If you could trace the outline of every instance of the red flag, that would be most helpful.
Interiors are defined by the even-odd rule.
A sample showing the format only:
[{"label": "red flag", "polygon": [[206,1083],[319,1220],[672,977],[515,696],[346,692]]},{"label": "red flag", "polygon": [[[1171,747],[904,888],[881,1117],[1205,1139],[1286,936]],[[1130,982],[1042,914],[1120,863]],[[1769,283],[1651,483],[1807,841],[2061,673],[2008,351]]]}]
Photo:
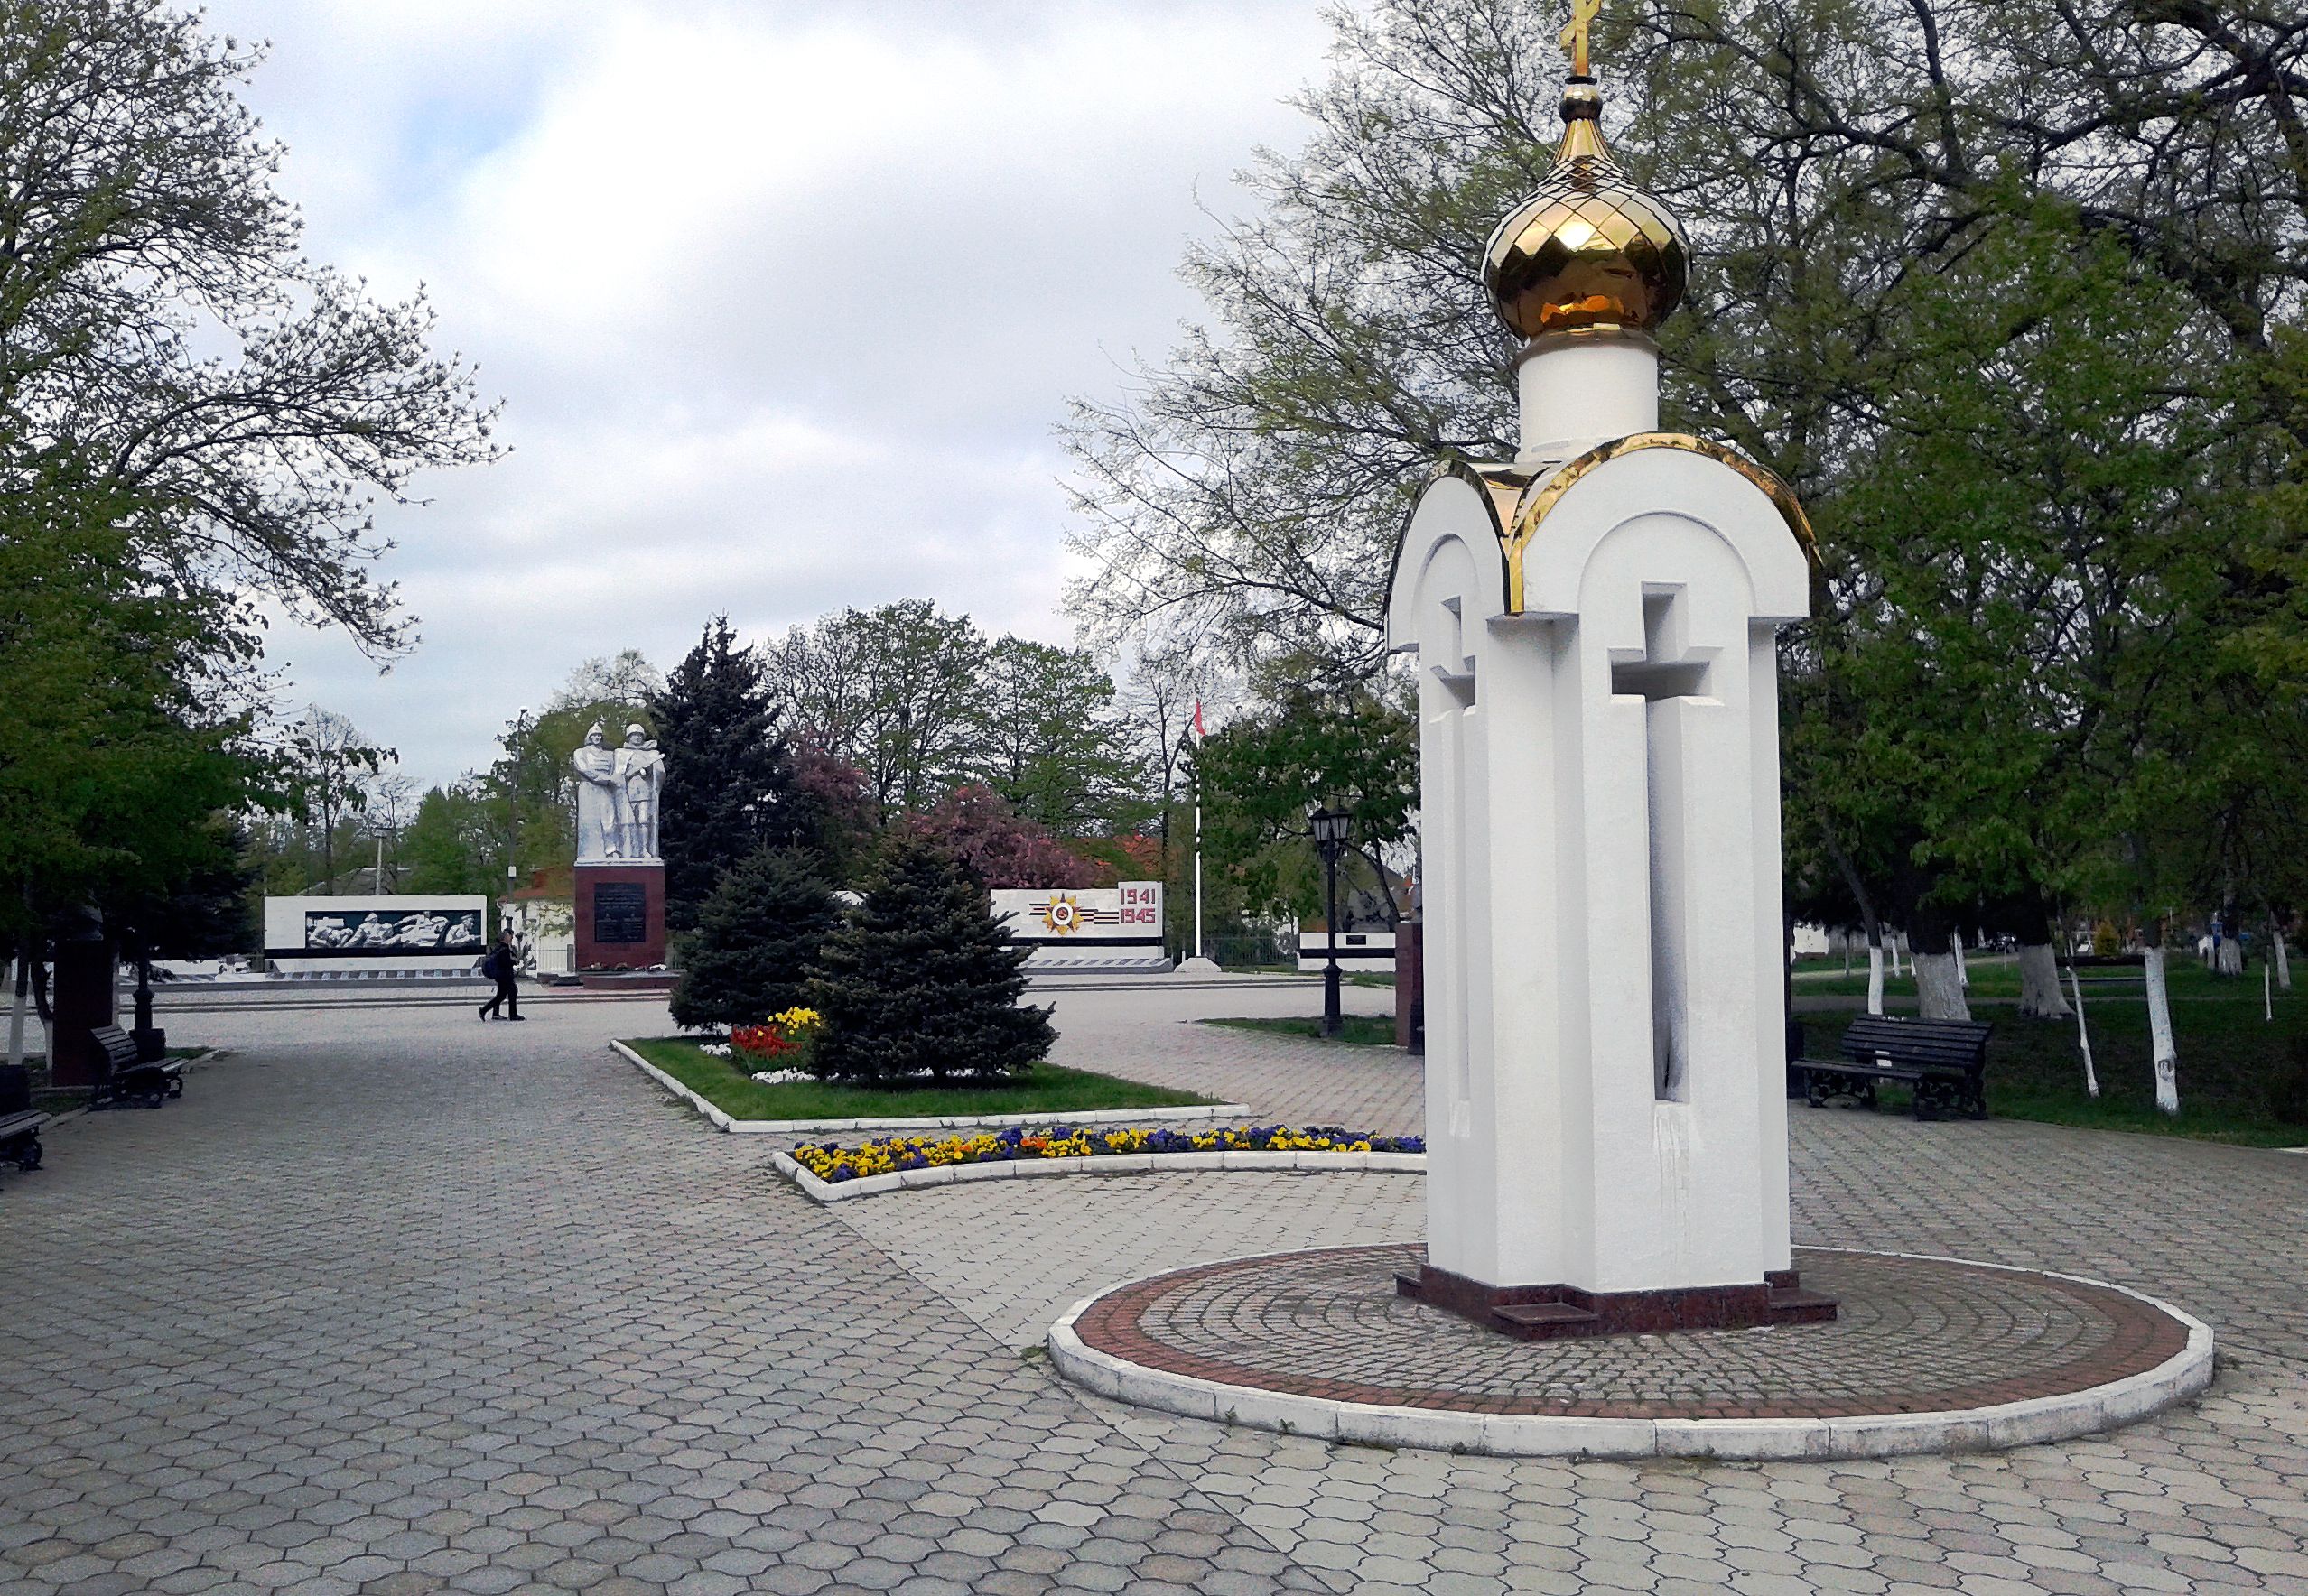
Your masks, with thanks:
[{"label": "red flag", "polygon": [[1195,703],[1193,719],[1193,729],[1196,739],[1200,740],[1205,736],[1201,702],[1198,699]]}]

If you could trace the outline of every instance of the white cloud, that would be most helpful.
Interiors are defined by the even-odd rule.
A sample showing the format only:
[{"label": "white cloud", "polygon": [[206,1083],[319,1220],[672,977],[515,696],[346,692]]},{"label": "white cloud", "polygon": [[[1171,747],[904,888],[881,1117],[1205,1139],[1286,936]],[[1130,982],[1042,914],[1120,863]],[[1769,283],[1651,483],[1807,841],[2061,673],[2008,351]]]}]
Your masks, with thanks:
[{"label": "white cloud", "polygon": [[434,502],[385,524],[401,545],[386,565],[423,621],[424,647],[383,678],[337,637],[282,637],[296,694],[345,711],[427,782],[486,761],[494,728],[585,657],[637,645],[668,664],[721,610],[754,636],[842,607],[925,595],[993,627],[1062,640],[1063,459],[1049,436],[1068,394],[1112,388],[1121,359],[1165,348],[1194,302],[1173,274],[1184,244],[1256,144],[1301,136],[1281,97],[1319,70],[1326,37],[1313,3],[899,4],[530,4],[526,0],[211,0],[217,28],[275,41],[248,97],[290,149],[282,184],[307,210],[314,256],[367,274],[380,295],[426,285],[442,317],[441,343],[479,361],[485,389],[506,395],[506,462],[419,483]]}]

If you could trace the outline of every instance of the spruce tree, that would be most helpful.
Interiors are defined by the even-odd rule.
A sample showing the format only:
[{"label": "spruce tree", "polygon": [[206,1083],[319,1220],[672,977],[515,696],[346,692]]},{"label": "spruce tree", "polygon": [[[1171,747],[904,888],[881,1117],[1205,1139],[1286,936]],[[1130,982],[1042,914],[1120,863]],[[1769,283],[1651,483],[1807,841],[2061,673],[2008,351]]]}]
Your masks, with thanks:
[{"label": "spruce tree", "polygon": [[1028,950],[1012,944],[991,912],[986,890],[949,856],[917,838],[897,837],[867,884],[864,901],[829,938],[805,988],[804,1001],[824,1017],[810,1067],[824,1078],[903,1085],[926,1075],[930,1084],[956,1080],[991,1081],[1020,1077],[1047,1054],[1055,1038],[1047,1008],[1021,1005]]},{"label": "spruce tree", "polygon": [[726,617],[717,617],[648,705],[665,758],[665,781],[661,802],[660,849],[665,861],[667,922],[676,932],[693,929],[702,906],[724,877],[758,848],[787,845],[805,840],[812,830],[758,654],[738,645]]},{"label": "spruce tree", "polygon": [[703,905],[685,950],[682,975],[669,1002],[674,1020],[684,1029],[757,1024],[801,1003],[804,973],[841,919],[840,907],[814,855],[801,849],[765,849],[750,856],[725,876]]}]

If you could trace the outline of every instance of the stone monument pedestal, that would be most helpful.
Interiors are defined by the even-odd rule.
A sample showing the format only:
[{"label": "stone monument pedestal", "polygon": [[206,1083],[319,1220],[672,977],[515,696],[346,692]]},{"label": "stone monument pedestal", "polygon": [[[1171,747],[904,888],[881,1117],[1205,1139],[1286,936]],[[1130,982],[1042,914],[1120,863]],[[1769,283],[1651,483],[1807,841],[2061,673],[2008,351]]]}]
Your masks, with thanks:
[{"label": "stone monument pedestal", "polygon": [[665,869],[662,862],[579,861],[574,871],[575,964],[579,972],[600,969],[647,970],[665,962]]}]

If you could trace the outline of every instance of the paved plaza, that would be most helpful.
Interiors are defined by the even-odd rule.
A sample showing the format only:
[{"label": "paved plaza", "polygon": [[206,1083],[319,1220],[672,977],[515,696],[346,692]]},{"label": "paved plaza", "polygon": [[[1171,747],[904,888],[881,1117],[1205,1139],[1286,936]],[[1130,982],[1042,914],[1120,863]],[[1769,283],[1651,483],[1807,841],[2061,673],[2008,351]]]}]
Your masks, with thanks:
[{"label": "paved plaza", "polygon": [[[655,1004],[535,1001],[530,1024],[479,1025],[467,1007],[390,1004],[173,1013],[171,1038],[228,1047],[166,1110],[85,1116],[53,1131],[45,1171],[0,1178],[0,1592],[1106,1591],[2053,1592],[2308,1591],[2308,1157],[2000,1122],[1933,1125],[1837,1110],[1792,1110],[1798,1240],[2074,1270],[2162,1294],[2216,1325],[2223,1369],[2201,1405],[2109,1435],[2003,1453],[1838,1464],[1568,1463],[1337,1445],[1136,1411],[1082,1395],[1053,1378],[1037,1343],[1065,1306],[1121,1280],[1252,1252],[1415,1242],[1420,1231],[1418,1177],[1239,1173],[984,1183],[816,1207],[770,1174],[763,1140],[714,1134],[604,1046],[669,1028]],[[1393,1055],[1184,1024],[1196,1014],[1308,1012],[1307,988],[1259,992],[1071,992],[1059,997],[1060,1057],[1251,1103],[1265,1118],[1419,1131],[1418,1066]]]}]

